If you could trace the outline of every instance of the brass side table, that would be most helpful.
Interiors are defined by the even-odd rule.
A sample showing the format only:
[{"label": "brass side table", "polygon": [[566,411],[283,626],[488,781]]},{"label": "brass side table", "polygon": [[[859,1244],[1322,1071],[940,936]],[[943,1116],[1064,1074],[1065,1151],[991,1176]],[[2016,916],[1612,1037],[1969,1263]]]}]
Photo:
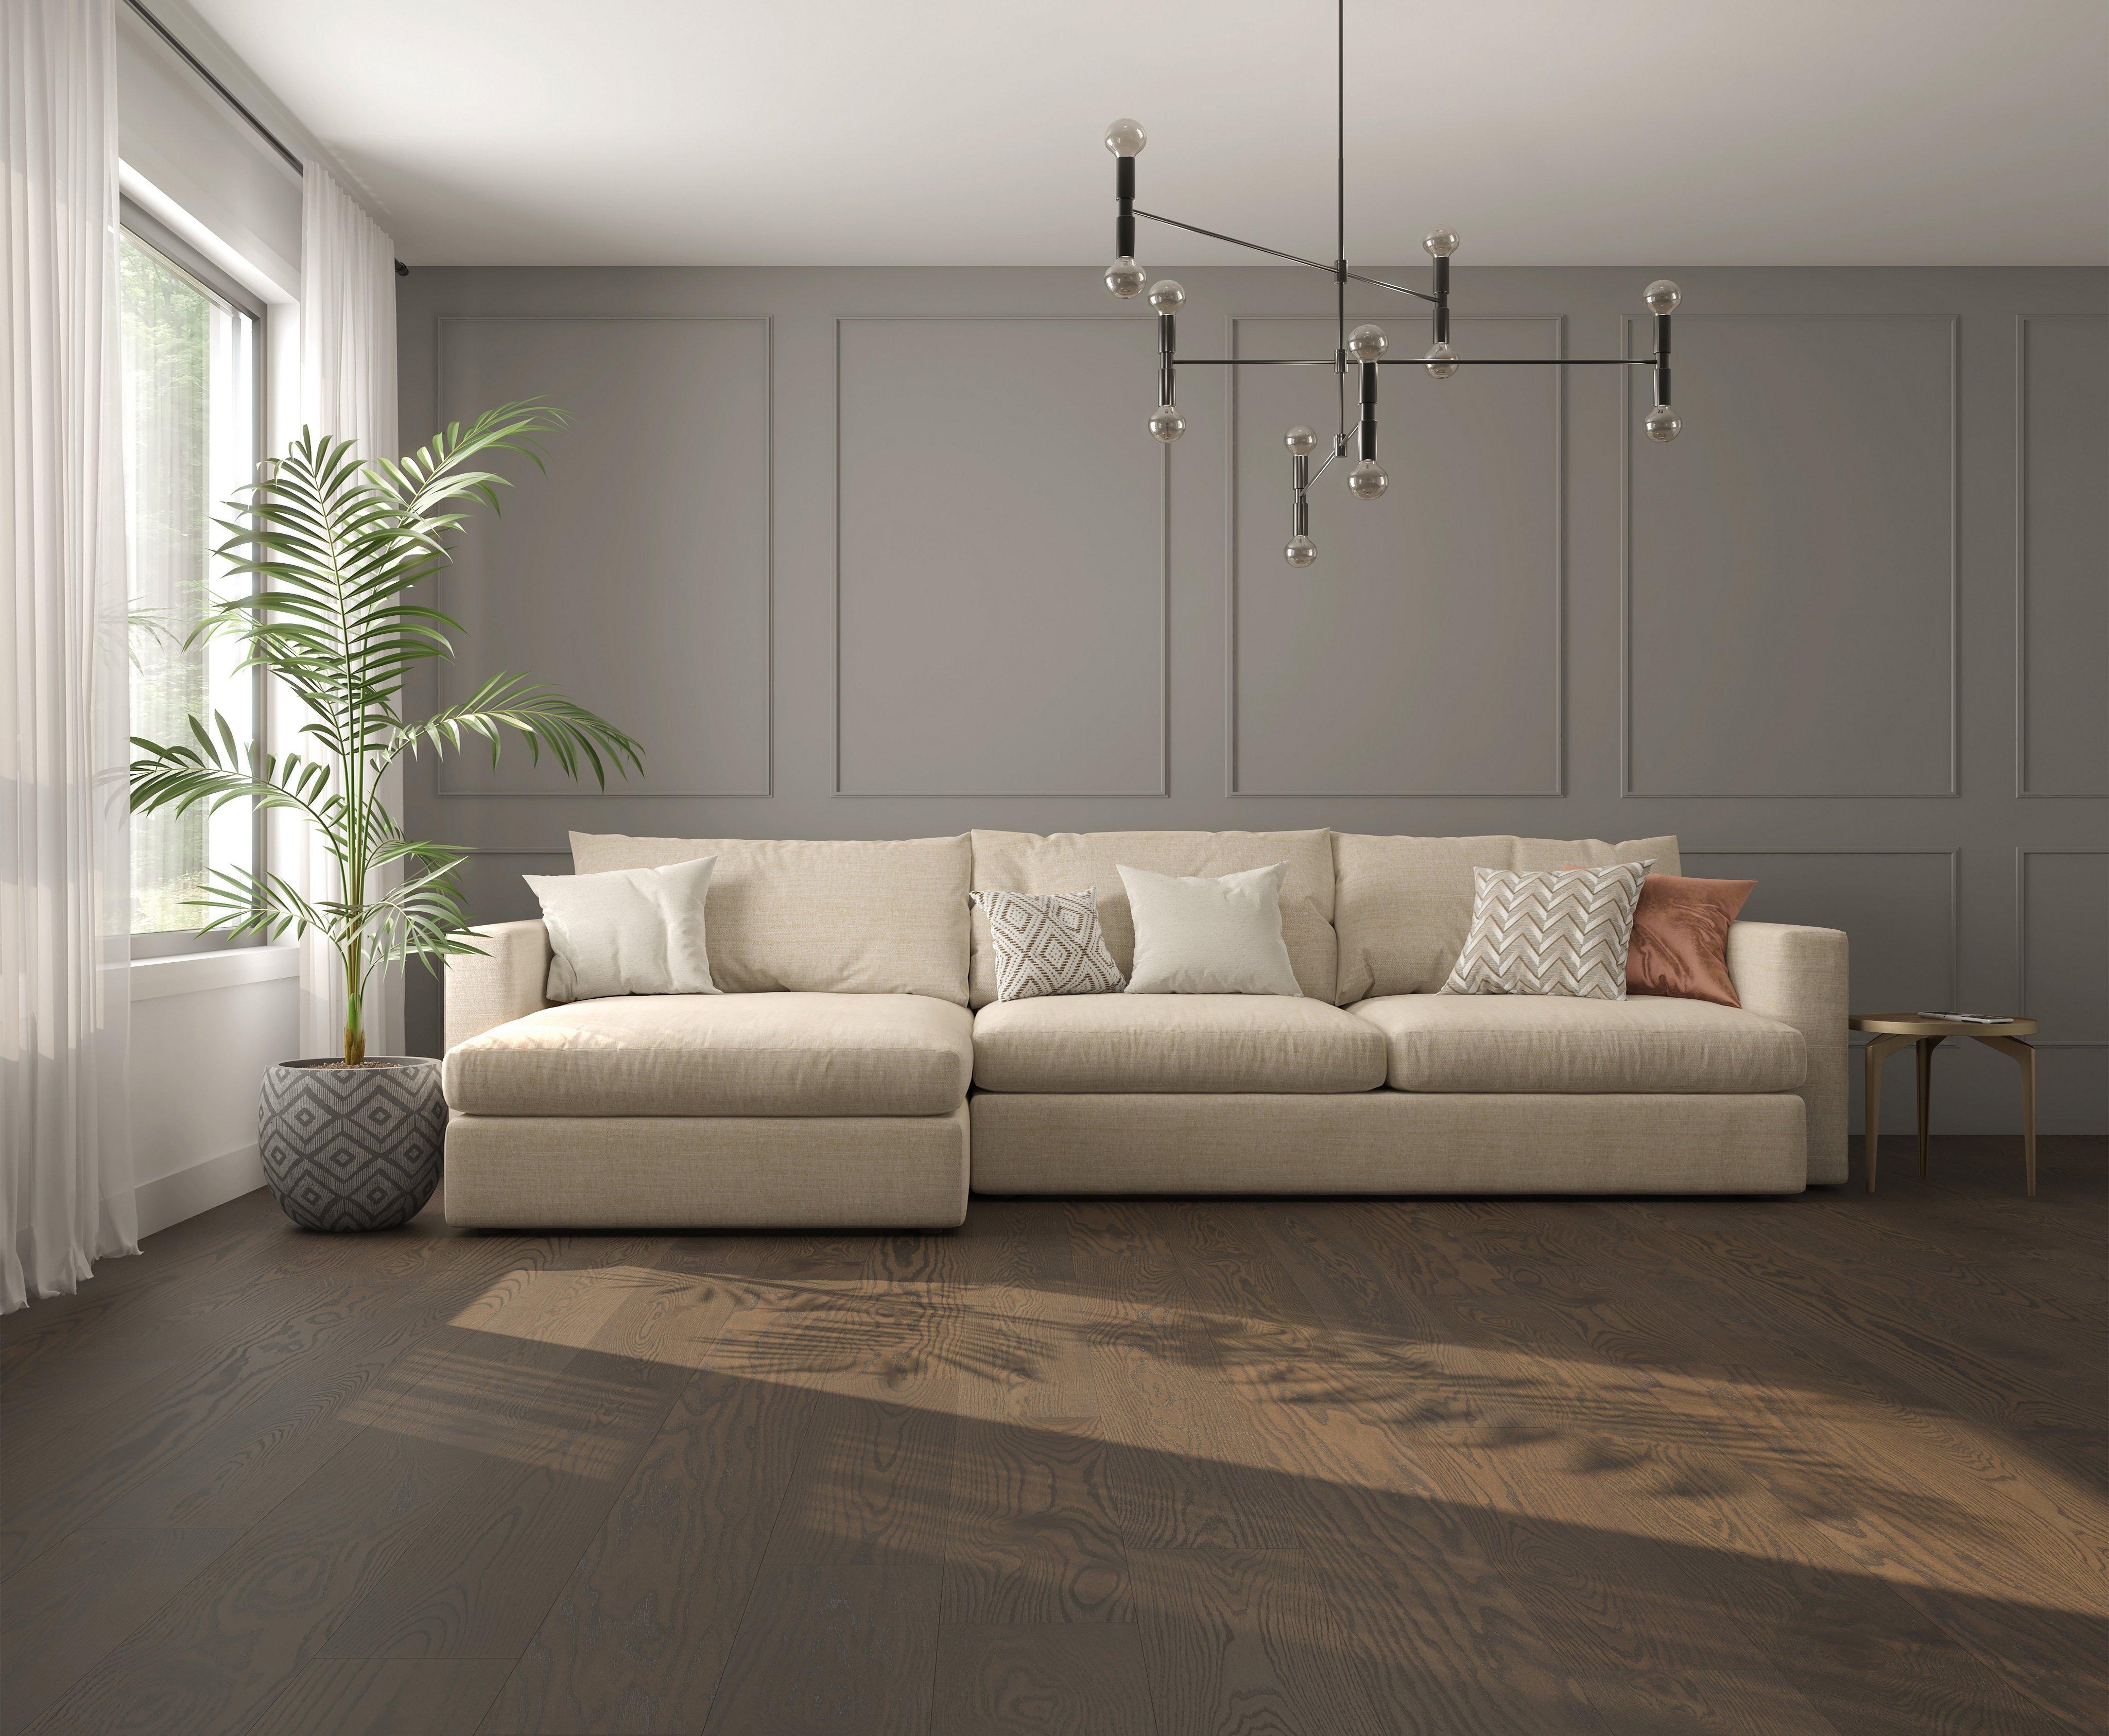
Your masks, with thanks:
[{"label": "brass side table", "polygon": [[2032,1198],[2036,1193],[2036,1051],[2025,1039],[2039,1032],[2038,1021],[2029,1018],[2009,1019],[1991,1025],[1925,1017],[1907,1013],[1853,1015],[1849,1021],[1851,1029],[1871,1034],[1865,1048],[1865,1107],[1866,1187],[1868,1193],[1876,1192],[1881,1067],[1889,1055],[1915,1042],[1917,1058],[1918,1152],[1922,1176],[1927,1170],[1931,1054],[1949,1037],[1969,1037],[2012,1057],[2021,1067],[2026,1193]]}]

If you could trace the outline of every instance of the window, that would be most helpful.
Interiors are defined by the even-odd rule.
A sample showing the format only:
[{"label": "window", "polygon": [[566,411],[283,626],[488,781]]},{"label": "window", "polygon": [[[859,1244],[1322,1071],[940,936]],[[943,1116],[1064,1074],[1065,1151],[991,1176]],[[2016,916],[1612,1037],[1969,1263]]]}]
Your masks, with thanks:
[{"label": "window", "polygon": [[[261,671],[237,670],[240,652],[232,640],[185,643],[213,602],[246,593],[249,584],[214,555],[228,496],[255,479],[262,423],[261,304],[128,202],[120,252],[122,440],[127,514],[132,734],[167,743],[188,739],[187,718],[224,716],[239,742],[255,740],[262,719]],[[260,867],[262,827],[254,804],[236,803],[209,814],[203,807],[133,817],[133,954],[139,957],[227,942],[196,933],[206,915],[194,905],[210,871]]]}]

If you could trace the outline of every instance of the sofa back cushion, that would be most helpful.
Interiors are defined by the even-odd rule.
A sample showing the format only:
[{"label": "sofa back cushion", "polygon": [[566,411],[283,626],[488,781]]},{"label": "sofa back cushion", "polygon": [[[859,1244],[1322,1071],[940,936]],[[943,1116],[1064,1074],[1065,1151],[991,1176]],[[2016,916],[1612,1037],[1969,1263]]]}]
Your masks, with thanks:
[{"label": "sofa back cushion", "polygon": [[968,836],[903,841],[779,841],[655,838],[572,832],[574,868],[579,874],[659,866],[709,854],[718,859],[708,890],[705,929],[712,981],[725,993],[788,991],[921,994],[964,1005],[968,997],[969,903],[973,857]]},{"label": "sofa back cushion", "polygon": [[1380,996],[1438,992],[1455,966],[1471,922],[1475,868],[1538,870],[1570,866],[1596,867],[1654,859],[1655,872],[1675,875],[1682,870],[1674,836],[1620,842],[1527,839],[1506,835],[1450,838],[1334,834],[1339,1004]]},{"label": "sofa back cushion", "polygon": [[[1104,940],[1125,977],[1135,967],[1132,913],[1118,870],[1122,864],[1160,874],[1212,877],[1288,863],[1280,897],[1283,940],[1303,994],[1330,1002],[1334,992],[1334,867],[1330,832],[1321,830],[1290,832],[1142,832],[1045,835],[978,830],[971,833],[974,888],[1036,893],[1073,893],[1094,888]],[[970,1005],[978,1008],[997,999],[996,967],[987,914],[973,912]]]}]

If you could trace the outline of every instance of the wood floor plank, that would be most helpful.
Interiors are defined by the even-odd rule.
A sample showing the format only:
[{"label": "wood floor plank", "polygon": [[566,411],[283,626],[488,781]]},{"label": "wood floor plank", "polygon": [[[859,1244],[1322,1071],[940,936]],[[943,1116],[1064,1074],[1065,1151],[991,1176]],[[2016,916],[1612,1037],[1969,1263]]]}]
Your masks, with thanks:
[{"label": "wood floor plank", "polygon": [[936,1620],[939,1575],[933,1567],[790,1566],[763,1570],[707,1723],[704,1736],[922,1736],[931,1730],[938,1623]]},{"label": "wood floor plank", "polygon": [[1020,1625],[946,1625],[939,1630],[931,1729],[947,1736],[1020,1736],[1027,1732],[1051,1736],[1154,1736],[1140,1635],[1132,1625],[1122,1623]]},{"label": "wood floor plank", "polygon": [[461,1448],[397,1437],[347,1449],[188,1583],[164,1608],[79,1679],[31,1729],[111,1736],[170,1736],[237,1729],[269,1704],[294,1672],[316,1657],[360,1589],[433,1522],[480,1469],[477,1454]]},{"label": "wood floor plank", "polygon": [[1154,1203],[1073,1202],[1078,1278],[1103,1303],[1092,1340],[1107,1366],[1103,1379],[1115,1505],[1122,1521],[1139,1633],[1158,1729],[1181,1735],[1257,1730],[1330,1733],[1385,1728],[1371,1722],[1346,1672],[1359,1643],[1319,1586],[1289,1495],[1294,1483],[1234,1450],[1241,1432],[1223,1381],[1220,1350],[1206,1322],[1183,1302],[1180,1258]]},{"label": "wood floor plank", "polygon": [[704,1370],[693,1376],[504,1683],[485,1727],[492,1733],[686,1732],[701,1729],[758,1576],[819,1396],[806,1387]]},{"label": "wood floor plank", "polygon": [[2098,1377],[2093,1369],[2068,1359],[2077,1336],[2003,1323],[1997,1327],[1926,1285],[1915,1301],[1865,1277],[1866,1258],[1818,1263],[1780,1242],[1759,1222],[1741,1221],[1715,1206],[1668,1213],[1660,1206],[1635,1202],[1624,1208],[1689,1251],[1710,1271],[1734,1273],[1744,1293],[1778,1303],[1805,1335],[1828,1343],[1844,1356],[1878,1359],[1888,1378],[1918,1400],[1993,1429],[2025,1432],[2032,1450],[2083,1481],[2098,1484],[2109,1477],[2109,1442],[2102,1436]]},{"label": "wood floor plank", "polygon": [[[695,1305],[667,1310],[673,1325],[653,1346],[690,1376],[502,1687],[489,1728],[503,1732],[692,1731],[701,1727],[807,1442],[821,1392],[788,1378],[771,1320],[785,1311],[802,1315],[815,1285],[859,1281],[868,1264],[865,1250],[833,1241],[756,1240],[730,1256],[716,1245],[670,1256],[687,1262]],[[735,1320],[743,1322],[729,1371],[710,1363],[718,1340]],[[630,1341],[619,1320],[611,1336]]]},{"label": "wood floor plank", "polygon": [[1118,1454],[1094,1416],[994,1421],[963,1418],[955,1423],[947,1503],[942,1613],[951,1622],[1009,1624],[1126,1622],[1135,1617],[1126,1544],[1115,1501]]},{"label": "wood floor plank", "polygon": [[1380,1732],[2032,1733],[2097,1729],[2109,1684],[2109,1141],[2046,1138],[2039,1199],[2020,1196],[2007,1141],[1939,1141],[1926,1180],[1905,1148],[1880,1195],[1833,1188],[1784,1200],[977,1200],[964,1229],[942,1236],[457,1234],[435,1218],[403,1236],[318,1238],[292,1232],[260,1194],[108,1269],[81,1292],[0,1323],[7,1432],[1,1465],[0,1728],[72,1731],[765,1731],[1039,1728],[1342,1736]]},{"label": "wood floor plank", "polygon": [[273,1371],[242,1382],[242,1403],[208,1419],[201,1432],[190,1424],[186,1407],[164,1406],[152,1454],[126,1455],[129,1436],[78,1467],[69,1481],[77,1492],[107,1494],[107,1504],[88,1507],[97,1525],[228,1525],[246,1528],[269,1512],[379,1414],[404,1384],[403,1359],[505,1267],[517,1265],[517,1251],[489,1244],[466,1250],[447,1267],[393,1287],[361,1322],[370,1329],[342,1335]]},{"label": "wood floor plank", "polygon": [[5,1709],[0,1727],[14,1731],[28,1728],[65,1692],[234,1543],[239,1533],[224,1528],[79,1530],[67,1535],[34,1581],[10,1588],[0,1601],[0,1684],[4,1684]]},{"label": "wood floor plank", "polygon": [[[1392,1365],[1393,1346],[1373,1335],[1351,1348],[1334,1328],[1320,1323],[1264,1236],[1262,1208],[1205,1201],[1167,1206],[1168,1233],[1196,1305],[1207,1314],[1222,1360],[1224,1389],[1237,1400],[1237,1455],[1277,1473],[1312,1578],[1311,1603],[1324,1612],[1340,1728],[1382,1729],[1388,1707],[1411,1703],[1434,1729],[1493,1733],[1513,1729],[1601,1731],[1596,1713],[1569,1686],[1560,1657],[1445,1489],[1434,1463],[1456,1450],[1411,1437],[1365,1396],[1375,1368]],[[1396,1365],[1419,1371],[1415,1346]]]},{"label": "wood floor plank", "polygon": [[[1860,1653],[1871,1701],[1882,1698],[1881,1672],[1896,1672],[1889,1690],[1910,1682],[1921,1710],[1939,1728],[2034,1727],[2042,1713],[1989,1657],[1960,1645],[1900,1586],[1780,1494],[1777,1468],[1824,1445],[1818,1414],[1805,1406],[1768,1423],[1768,1405],[1795,1406],[1797,1395],[1732,1366],[1691,1411],[1688,1387],[1664,1429],[1650,1414],[1669,1392],[1652,1371],[1671,1360],[1686,1380],[1708,1368],[1706,1347],[1695,1339],[1664,1348],[1697,1310],[1693,1292],[1648,1298],[1636,1310],[1594,1285],[1556,1307],[1543,1298],[1563,1283],[1551,1268],[1524,1287],[1471,1267],[1474,1258],[1497,1258],[1515,1239],[1506,1210],[1493,1205],[1457,1220],[1420,1224],[1414,1250],[1419,1270],[1448,1254],[1475,1303],[1468,1321],[1480,1342],[1529,1348],[1529,1363],[1507,1377],[1512,1396],[1543,1418],[1536,1443],[1519,1439],[1489,1471],[1501,1504],[1543,1533],[1542,1513],[1563,1512],[1589,1522],[1605,1557],[1645,1548],[1657,1562],[1642,1583],[1664,1584],[1665,1545],[1691,1562],[1683,1599],[1760,1644],[1776,1671],[1818,1703],[1840,1698],[1835,1678],[1812,1695],[1804,1685],[1841,1632],[1888,1638]],[[1688,1657],[1697,1636],[1660,1611],[1640,1621],[1628,1612],[1601,1630],[1617,1644],[1642,1632],[1673,1642]],[[1879,1490],[1891,1481],[1890,1468],[1862,1451],[1836,1459],[1837,1477],[1848,1486]],[[1539,1463],[1578,1435],[1593,1477],[1560,1478],[1558,1463]],[[1651,1536],[1648,1545],[1618,1543],[1623,1506]],[[1627,1369],[1643,1378],[1630,1400],[1621,1396]],[[1557,1355],[1563,1340],[1587,1353],[1583,1360]],[[1348,1239],[1375,1227],[1372,1224],[1336,1227]],[[1582,1218],[1569,1213],[1561,1224],[1570,1239]],[[1655,1355],[1635,1354],[1652,1333]],[[1614,1506],[1592,1505],[1604,1493],[1616,1496]],[[1812,1607],[1830,1613],[1812,1622]]]},{"label": "wood floor plank", "polygon": [[436,1736],[476,1729],[504,1681],[508,1666],[502,1661],[470,1659],[331,1657],[316,1660],[292,1672],[280,1691],[242,1732],[242,1736]]}]

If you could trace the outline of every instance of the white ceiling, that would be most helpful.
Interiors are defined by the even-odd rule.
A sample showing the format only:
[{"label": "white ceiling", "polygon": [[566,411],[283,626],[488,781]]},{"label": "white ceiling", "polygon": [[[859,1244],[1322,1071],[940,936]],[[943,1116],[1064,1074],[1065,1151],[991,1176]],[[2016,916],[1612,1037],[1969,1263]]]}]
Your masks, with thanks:
[{"label": "white ceiling", "polygon": [[[1322,0],[192,0],[207,21],[365,185],[412,264],[1100,264],[1110,252],[1113,172],[1100,138],[1108,119],[1132,114],[1151,134],[1138,169],[1143,206],[1318,258],[1332,253],[1333,9]],[[1422,232],[1446,222],[1465,237],[1459,264],[2063,264],[2109,262],[2109,0],[1348,0],[1348,255],[1366,262],[1417,259]],[[1140,255],[1151,267],[1249,258],[1145,223]]]}]

